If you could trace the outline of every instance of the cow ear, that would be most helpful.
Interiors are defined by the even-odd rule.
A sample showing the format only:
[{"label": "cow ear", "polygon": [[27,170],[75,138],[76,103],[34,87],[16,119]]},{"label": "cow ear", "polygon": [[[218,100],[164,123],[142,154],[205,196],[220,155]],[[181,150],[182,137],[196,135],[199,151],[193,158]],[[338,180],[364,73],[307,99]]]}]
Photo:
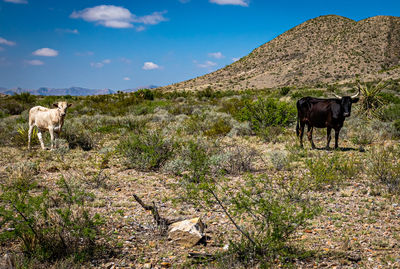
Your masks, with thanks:
[{"label": "cow ear", "polygon": [[68,107],[71,107],[72,106],[71,102],[69,105],[68,103]]},{"label": "cow ear", "polygon": [[58,108],[58,104],[57,103],[53,103],[53,106],[57,108]]},{"label": "cow ear", "polygon": [[361,98],[352,98],[352,103],[357,103],[360,99]]}]

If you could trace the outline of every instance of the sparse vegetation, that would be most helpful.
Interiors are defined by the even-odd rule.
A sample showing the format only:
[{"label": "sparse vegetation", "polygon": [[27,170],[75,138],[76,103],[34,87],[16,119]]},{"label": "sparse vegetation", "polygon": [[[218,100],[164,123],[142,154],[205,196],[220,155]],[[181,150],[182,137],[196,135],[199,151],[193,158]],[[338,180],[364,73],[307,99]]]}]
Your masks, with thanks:
[{"label": "sparse vegetation", "polygon": [[[212,256],[213,261],[200,261],[198,266],[211,267],[226,266],[259,267],[290,266],[297,267],[338,263],[343,261],[334,254],[340,249],[342,255],[349,255],[355,252],[369,255],[364,246],[350,239],[351,250],[340,245],[355,234],[370,248],[375,247],[366,234],[357,234],[358,223],[376,223],[385,231],[398,225],[392,204],[397,204],[398,148],[385,145],[397,144],[400,134],[395,101],[381,106],[378,118],[364,117],[358,104],[354,104],[354,112],[345,122],[341,138],[344,148],[336,151],[306,150],[297,146],[293,124],[296,118],[295,101],[302,94],[315,94],[311,88],[290,87],[289,91],[278,89],[247,90],[227,93],[211,88],[202,93],[145,91],[131,94],[121,93],[108,96],[74,97],[74,105],[68,113],[60,139],[56,140],[57,150],[41,151],[36,143],[30,152],[26,148],[27,111],[31,105],[52,103],[61,97],[38,97],[18,115],[3,114],[0,123],[0,152],[5,157],[0,159],[1,196],[21,192],[18,173],[30,178],[25,198],[34,201],[24,208],[30,212],[45,208],[52,214],[47,224],[41,212],[34,213],[36,224],[49,234],[39,235],[52,241],[42,246],[37,239],[26,253],[12,251],[27,249],[22,238],[17,236],[0,242],[0,256],[11,251],[22,264],[27,260],[31,267],[66,263],[66,267],[80,266],[79,260],[85,267],[106,267],[107,262],[134,267],[150,263],[159,266],[166,261],[173,266],[191,266],[191,259],[186,260],[188,250],[160,238],[149,214],[133,205],[132,190],[147,201],[156,201],[161,214],[176,219],[201,216],[207,225],[206,245],[193,248]],[[67,185],[84,204],[71,204],[71,221],[81,227],[87,225],[94,229],[89,240],[70,224],[63,224],[56,210],[69,204],[64,200]],[[52,238],[59,232],[57,224],[65,227],[63,239],[72,246],[70,251],[63,253],[57,250],[61,243]],[[354,83],[343,85],[334,85],[337,95],[354,94]],[[93,227],[82,217],[75,219],[84,210],[93,218],[97,213],[103,216]],[[379,260],[370,261],[362,258],[359,263],[367,268],[380,264]],[[389,93],[397,97],[394,81],[379,94]],[[106,240],[114,253],[109,256],[100,251]],[[325,131],[316,129],[314,139],[326,141]],[[395,234],[385,236],[385,244],[392,250]],[[0,98],[25,106],[25,99],[13,99],[9,96]],[[321,84],[317,91],[323,96],[329,96],[326,85]],[[56,184],[61,177],[75,179],[65,185]],[[8,233],[12,220],[0,228],[0,233]],[[13,164],[28,162],[22,171]],[[397,256],[388,250],[382,250],[382,255]],[[96,197],[87,194],[86,188],[96,193]],[[92,253],[103,254],[87,259]],[[357,263],[346,259],[348,265]],[[49,227],[54,220],[60,221]],[[72,233],[83,239],[77,240]],[[30,230],[25,224],[25,232]],[[377,239],[381,235],[375,231]]]}]

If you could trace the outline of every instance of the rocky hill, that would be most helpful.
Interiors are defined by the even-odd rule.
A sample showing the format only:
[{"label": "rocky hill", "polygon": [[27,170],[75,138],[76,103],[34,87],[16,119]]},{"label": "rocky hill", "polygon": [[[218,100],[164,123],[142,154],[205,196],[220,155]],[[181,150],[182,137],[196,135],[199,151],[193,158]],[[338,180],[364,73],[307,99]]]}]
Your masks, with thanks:
[{"label": "rocky hill", "polygon": [[344,17],[333,15],[326,15],[309,20],[291,29],[272,40],[255,49],[248,55],[230,65],[209,74],[163,88],[167,90],[181,89],[192,90],[200,89],[210,86],[214,89],[238,89],[275,87],[295,85],[315,85],[321,83],[338,83],[352,81],[357,77],[364,80],[400,78],[400,17],[382,16],[371,17],[357,22]]}]

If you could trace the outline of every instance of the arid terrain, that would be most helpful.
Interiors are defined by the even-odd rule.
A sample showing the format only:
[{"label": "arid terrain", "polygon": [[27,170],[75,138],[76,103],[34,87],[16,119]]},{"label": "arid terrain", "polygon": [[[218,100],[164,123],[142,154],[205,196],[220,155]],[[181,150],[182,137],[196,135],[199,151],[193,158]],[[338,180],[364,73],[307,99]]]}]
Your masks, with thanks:
[{"label": "arid terrain", "polygon": [[[274,267],[291,266],[297,268],[395,268],[400,266],[400,203],[399,199],[400,187],[399,108],[400,102],[398,82],[392,81],[377,96],[385,103],[374,112],[363,109],[364,99],[353,105],[352,115],[347,119],[341,132],[338,150],[325,150],[325,129],[314,131],[314,141],[320,149],[312,150],[306,138],[304,149],[300,148],[295,132],[296,117],[295,100],[306,95],[330,97],[331,93],[325,88],[289,88],[255,91],[209,91],[164,93],[154,90],[144,90],[134,93],[85,97],[37,97],[27,94],[1,97],[2,108],[0,147],[0,218],[1,228],[0,257],[9,254],[18,266],[29,268],[51,267],[56,268],[117,268],[258,267],[265,266]],[[64,129],[56,150],[42,151],[36,139],[33,150],[27,151],[27,110],[35,104],[47,106],[60,98],[74,104],[67,113]],[[147,204],[155,204],[161,217],[172,220],[200,217],[206,226],[201,242],[192,247],[184,247],[171,240],[157,226],[150,211],[145,210],[132,198],[135,193]],[[77,225],[89,225],[74,217],[85,210],[90,217],[98,213],[102,220],[84,227],[96,230],[93,240],[75,242],[73,235],[77,228],[57,214],[64,209],[62,201],[69,201],[70,220]],[[78,252],[45,256],[47,246],[41,244],[51,237],[55,249],[59,240],[52,233],[68,239],[67,243]],[[222,209],[221,203],[233,219],[252,236],[258,233],[257,243],[268,251],[255,252]],[[29,222],[37,229],[47,227],[40,242],[19,217],[13,203],[36,221]],[[338,94],[354,93],[355,85],[332,89]],[[239,201],[248,201],[246,211],[239,210]],[[211,190],[219,198],[221,205],[206,192]],[[69,186],[65,192],[60,179],[64,179]],[[24,207],[20,203],[28,203],[41,206]],[[42,201],[34,200],[48,190]],[[274,235],[279,229],[283,226],[284,234]],[[368,89],[373,89],[375,84],[367,84]],[[31,247],[30,251],[24,247],[24,242]],[[50,214],[42,216],[43,208]],[[5,213],[12,211],[14,218]],[[77,238],[87,238],[84,233]],[[46,134],[46,146],[50,140]],[[260,227],[266,230],[259,234]],[[51,228],[63,226],[61,230]],[[79,201],[85,201],[82,208]]]}]

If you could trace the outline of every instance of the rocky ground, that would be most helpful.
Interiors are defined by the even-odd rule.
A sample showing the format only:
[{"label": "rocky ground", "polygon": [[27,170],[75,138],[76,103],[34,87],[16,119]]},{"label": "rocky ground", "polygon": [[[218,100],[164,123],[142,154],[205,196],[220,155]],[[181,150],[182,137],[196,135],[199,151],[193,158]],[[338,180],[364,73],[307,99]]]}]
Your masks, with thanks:
[{"label": "rocky ground", "polygon": [[[190,253],[213,254],[223,252],[229,238],[238,236],[228,219],[222,212],[199,210],[188,204],[177,202],[179,195],[178,183],[180,178],[166,174],[151,172],[145,173],[126,168],[122,158],[117,154],[112,154],[105,162],[104,155],[104,148],[112,148],[116,141],[111,141],[103,144],[101,148],[86,152],[79,149],[70,150],[62,154],[55,151],[42,151],[37,147],[28,152],[25,148],[5,147],[0,148],[0,172],[4,177],[15,165],[25,162],[36,162],[39,166],[39,173],[37,177],[40,183],[50,188],[55,187],[55,182],[62,176],[68,179],[81,182],[86,189],[95,194],[96,198],[89,204],[93,212],[103,214],[107,224],[102,228],[104,235],[98,242],[114,249],[108,256],[88,262],[82,267],[107,268],[160,268],[213,267],[222,265],[210,260],[202,263],[198,259],[189,257]],[[321,204],[323,211],[307,228],[299,231],[292,240],[291,244],[297,248],[304,258],[295,259],[293,266],[297,268],[400,268],[400,204],[398,198],[388,194],[382,189],[377,190],[362,168],[359,174],[338,186],[327,187],[313,193],[313,197]],[[194,247],[184,247],[169,240],[167,235],[162,235],[154,223],[152,213],[144,210],[133,198],[134,194],[138,195],[145,203],[150,204],[154,201],[161,216],[170,219],[188,219],[199,216],[205,224],[205,238]],[[271,174],[286,173],[275,169],[268,160],[268,153],[272,150],[286,151],[295,144],[295,136],[289,136],[285,142],[265,143],[256,138],[247,139],[260,153],[261,159],[256,161],[254,174],[267,173]],[[359,151],[348,141],[341,141],[341,145],[351,150],[342,150],[339,154],[358,161],[363,168],[374,145],[366,146],[365,150]],[[300,163],[293,162],[288,169],[295,174],[303,174],[305,167]],[[0,251],[1,256],[13,249],[18,250],[15,241],[6,246],[4,244]],[[316,150],[311,153],[323,158],[332,155],[332,151]],[[230,177],[232,187],[238,181],[243,180],[243,175]],[[59,263],[52,267],[68,267],[68,263]],[[324,139],[317,137],[316,142],[322,144]],[[285,265],[276,263],[276,268]]]}]

